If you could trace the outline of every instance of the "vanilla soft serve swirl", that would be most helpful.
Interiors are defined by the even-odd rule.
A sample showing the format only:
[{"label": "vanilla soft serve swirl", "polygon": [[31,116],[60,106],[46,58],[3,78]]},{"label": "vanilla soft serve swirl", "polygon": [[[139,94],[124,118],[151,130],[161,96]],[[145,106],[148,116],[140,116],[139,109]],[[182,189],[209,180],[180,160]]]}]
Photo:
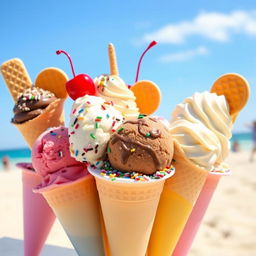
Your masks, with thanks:
[{"label": "vanilla soft serve swirl", "polygon": [[214,166],[221,164],[228,155],[230,147],[230,143],[232,123],[231,117],[229,113],[229,108],[224,96],[218,96],[214,93],[204,92],[202,93],[196,93],[191,97],[186,98],[183,103],[177,105],[172,115],[171,126],[170,131],[175,139],[179,142],[187,157],[196,164],[208,170],[212,170]]},{"label": "vanilla soft serve swirl", "polygon": [[135,99],[136,99],[133,93],[127,86],[121,78],[115,75],[102,75],[100,76],[95,78],[94,80],[97,90],[97,95],[103,98],[107,101],[111,101],[113,102],[116,109],[120,111],[123,115],[124,117],[128,118],[132,117],[136,117],[139,115],[139,111],[136,104]]}]

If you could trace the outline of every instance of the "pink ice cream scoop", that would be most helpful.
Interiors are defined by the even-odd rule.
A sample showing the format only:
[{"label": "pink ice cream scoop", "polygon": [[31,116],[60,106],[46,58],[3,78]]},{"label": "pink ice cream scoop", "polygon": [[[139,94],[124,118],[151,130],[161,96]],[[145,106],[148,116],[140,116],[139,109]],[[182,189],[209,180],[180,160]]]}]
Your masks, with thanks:
[{"label": "pink ice cream scoop", "polygon": [[33,165],[36,170],[36,172],[42,176],[46,176],[47,174],[52,173],[65,167],[77,165],[82,165],[72,157],[71,157],[69,149],[68,128],[64,127],[58,127],[56,128],[52,128],[48,130],[41,134],[35,142],[32,148],[32,159]]},{"label": "pink ice cream scoop", "polygon": [[60,127],[56,128],[52,128],[48,130],[41,134],[35,142],[32,148],[32,159],[33,165],[36,171],[42,178],[42,182],[35,189],[38,193],[43,189],[49,189],[70,182],[75,181],[83,177],[88,174],[87,168],[85,163],[78,162],[70,155],[69,146],[68,129],[64,127]]}]

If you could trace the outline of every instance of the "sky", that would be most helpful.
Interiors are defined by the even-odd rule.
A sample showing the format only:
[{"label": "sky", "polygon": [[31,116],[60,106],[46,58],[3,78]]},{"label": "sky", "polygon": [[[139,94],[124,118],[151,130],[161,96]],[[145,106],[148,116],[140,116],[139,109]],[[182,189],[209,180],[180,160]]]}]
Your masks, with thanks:
[{"label": "sky", "polygon": [[[195,92],[200,92],[209,90],[216,79],[226,73],[237,73],[245,77],[251,86],[251,96],[247,105],[240,114],[234,126],[234,132],[241,132],[248,131],[246,125],[256,118],[256,86],[256,5],[254,0],[247,0],[225,1],[221,0],[181,1],[160,0],[134,1],[85,1],[79,0],[69,1],[65,0],[23,1],[14,0],[1,2],[0,11],[1,32],[0,39],[0,63],[15,57],[22,59],[33,81],[41,70],[47,67],[57,67],[63,69],[72,79],[72,73],[67,59],[63,56],[58,56],[54,53],[58,48],[67,51],[72,57],[76,73],[85,73],[93,78],[101,74],[109,73],[107,45],[111,42],[115,45],[120,75],[127,84],[133,84],[135,79],[137,64],[141,54],[153,39],[159,43],[149,51],[142,61],[139,79],[152,80],[161,88],[162,98],[161,105],[155,114],[162,116],[168,119],[176,105]],[[26,146],[21,134],[10,122],[12,115],[13,102],[1,76],[0,81],[0,114],[1,118],[0,127],[0,149],[18,148]],[[68,99],[65,104],[66,125],[68,125],[72,100]]]}]

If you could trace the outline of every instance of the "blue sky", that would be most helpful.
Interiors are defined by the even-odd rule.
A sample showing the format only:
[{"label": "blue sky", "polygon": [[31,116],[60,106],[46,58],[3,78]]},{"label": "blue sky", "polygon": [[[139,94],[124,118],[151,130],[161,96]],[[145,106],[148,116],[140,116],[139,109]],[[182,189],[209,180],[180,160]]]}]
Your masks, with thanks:
[{"label": "blue sky", "polygon": [[[158,40],[158,45],[151,49],[144,59],[141,67],[140,78],[154,81],[160,88],[163,96],[160,109],[155,113],[169,119],[173,108],[186,97],[197,91],[209,90],[213,82],[221,75],[225,73],[235,72],[244,76],[251,85],[251,97],[249,103],[239,116],[233,131],[246,131],[245,123],[249,123],[256,118],[256,87],[256,8],[255,1],[222,1],[218,0],[214,1],[150,1],[65,1],[46,0],[42,1],[14,1],[2,1],[0,9],[1,32],[0,43],[0,63],[15,57],[21,58],[25,64],[33,81],[38,73],[44,68],[52,66],[61,68],[71,77],[71,71],[68,63],[64,56],[55,56],[55,49],[62,49],[68,51],[73,59],[76,73],[86,73],[93,78],[100,74],[109,72],[107,52],[107,45],[111,42],[116,46],[120,76],[130,85],[134,82],[137,64],[140,55],[147,46],[150,40]],[[26,146],[21,136],[11,122],[13,102],[1,77],[0,79],[0,112],[1,118],[0,149]],[[65,107],[67,124],[69,120],[68,116],[72,101],[68,100]]]}]

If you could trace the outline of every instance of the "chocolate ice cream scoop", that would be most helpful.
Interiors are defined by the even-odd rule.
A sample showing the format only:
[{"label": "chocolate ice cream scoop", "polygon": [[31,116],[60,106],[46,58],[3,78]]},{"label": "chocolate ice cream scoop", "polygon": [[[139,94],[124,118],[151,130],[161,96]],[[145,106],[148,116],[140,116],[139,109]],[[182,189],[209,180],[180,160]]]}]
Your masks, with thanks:
[{"label": "chocolate ice cream scoop", "polygon": [[14,116],[12,120],[13,123],[18,124],[23,123],[36,117],[41,114],[46,107],[54,101],[56,100],[56,99],[55,95],[51,92],[37,87],[33,87],[26,89],[18,98],[16,103],[13,109],[14,115]]},{"label": "chocolate ice cream scoop", "polygon": [[112,134],[108,146],[108,157],[111,165],[118,170],[128,172],[138,172],[147,174],[151,174],[170,166],[173,155],[173,142],[172,137],[164,125],[158,120],[151,117],[145,117],[142,115],[135,119],[128,120],[117,129],[117,131]]}]

